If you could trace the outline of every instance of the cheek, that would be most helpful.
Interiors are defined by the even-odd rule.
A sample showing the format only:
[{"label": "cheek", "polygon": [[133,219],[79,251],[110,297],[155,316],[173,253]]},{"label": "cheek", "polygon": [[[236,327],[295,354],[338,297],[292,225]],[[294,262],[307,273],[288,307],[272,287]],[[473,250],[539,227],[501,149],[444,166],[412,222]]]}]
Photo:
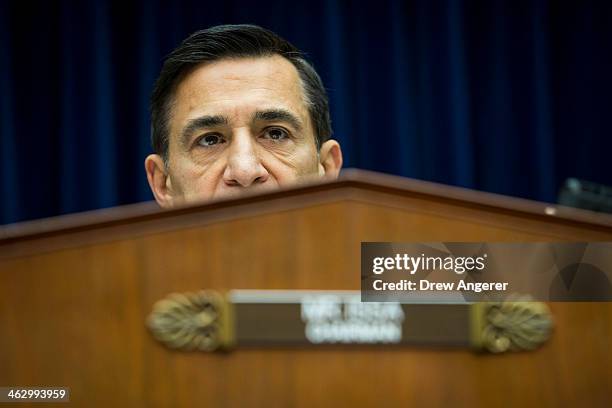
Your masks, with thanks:
[{"label": "cheek", "polygon": [[281,184],[294,181],[304,176],[312,175],[318,172],[318,161],[316,153],[313,149],[302,148],[297,150],[292,154],[285,156],[272,155],[267,164],[268,169],[279,182]]},{"label": "cheek", "polygon": [[175,190],[187,200],[198,199],[204,199],[211,198],[218,183],[221,179],[223,171],[217,168],[214,163],[207,166],[202,166],[192,163],[182,163],[176,167],[173,176],[177,185]]},{"label": "cheek", "polygon": [[295,159],[299,166],[297,167],[299,170],[298,175],[310,175],[313,173],[318,173],[318,153],[314,145],[308,145],[299,151]]}]

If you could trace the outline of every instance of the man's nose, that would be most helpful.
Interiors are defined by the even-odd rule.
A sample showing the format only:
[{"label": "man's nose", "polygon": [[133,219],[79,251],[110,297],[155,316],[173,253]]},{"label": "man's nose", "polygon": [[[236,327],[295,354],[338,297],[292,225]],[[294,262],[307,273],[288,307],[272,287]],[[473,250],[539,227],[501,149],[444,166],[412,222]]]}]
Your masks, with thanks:
[{"label": "man's nose", "polygon": [[258,154],[256,142],[250,134],[244,133],[234,137],[228,151],[229,155],[227,165],[223,177],[226,184],[230,186],[235,186],[248,187],[252,185],[264,183],[269,178],[269,173],[262,164]]}]

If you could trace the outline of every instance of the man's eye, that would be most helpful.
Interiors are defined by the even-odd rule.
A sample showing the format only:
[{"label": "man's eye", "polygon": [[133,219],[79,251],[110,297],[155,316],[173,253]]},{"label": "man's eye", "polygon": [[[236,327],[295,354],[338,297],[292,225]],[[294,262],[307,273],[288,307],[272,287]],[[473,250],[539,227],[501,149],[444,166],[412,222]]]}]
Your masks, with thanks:
[{"label": "man's eye", "polygon": [[277,141],[283,140],[288,138],[289,136],[288,132],[280,128],[270,128],[265,131],[264,136],[267,138]]},{"label": "man's eye", "polygon": [[199,139],[198,144],[202,146],[210,146],[218,144],[223,143],[225,142],[221,136],[217,134],[208,134]]}]

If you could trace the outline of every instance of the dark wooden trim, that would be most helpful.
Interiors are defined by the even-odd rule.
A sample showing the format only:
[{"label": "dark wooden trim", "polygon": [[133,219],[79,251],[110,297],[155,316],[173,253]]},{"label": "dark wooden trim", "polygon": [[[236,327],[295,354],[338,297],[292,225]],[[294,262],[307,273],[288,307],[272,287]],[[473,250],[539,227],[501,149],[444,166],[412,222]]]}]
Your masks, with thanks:
[{"label": "dark wooden trim", "polygon": [[[429,199],[433,198],[460,206],[467,206],[476,209],[501,212],[511,215],[525,215],[534,218],[548,221],[552,219],[571,224],[584,226],[609,231],[612,226],[612,215],[519,198],[424,181],[357,169],[346,169],[340,181],[351,182],[354,186],[376,191]],[[554,215],[548,213],[552,208]]]},{"label": "dark wooden trim", "polygon": [[[0,245],[12,244],[17,242],[94,229],[120,226],[127,223],[136,223],[228,208],[274,200],[284,197],[294,197],[314,193],[349,188],[355,188],[398,195],[437,200],[481,210],[494,211],[512,215],[520,215],[548,221],[552,218],[559,222],[611,232],[612,224],[612,216],[598,213],[494,194],[434,183],[356,169],[348,169],[343,171],[338,180],[326,183],[314,183],[258,195],[246,195],[236,198],[214,201],[168,210],[161,210],[154,201],[135,204],[7,225],[0,227]],[[553,211],[554,215],[550,215],[547,211]]]}]

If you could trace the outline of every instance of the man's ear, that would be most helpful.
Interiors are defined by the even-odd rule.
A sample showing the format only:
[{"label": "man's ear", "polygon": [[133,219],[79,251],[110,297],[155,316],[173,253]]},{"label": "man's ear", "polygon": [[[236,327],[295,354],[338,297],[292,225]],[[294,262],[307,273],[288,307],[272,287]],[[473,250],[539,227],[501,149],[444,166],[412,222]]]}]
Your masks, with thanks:
[{"label": "man's ear", "polygon": [[170,178],[167,173],[165,164],[161,156],[156,154],[150,154],[145,160],[145,168],[147,175],[148,182],[157,203],[163,208],[171,208],[174,203],[174,196]]},{"label": "man's ear", "polygon": [[341,149],[339,143],[334,140],[328,140],[322,144],[319,153],[319,175],[330,180],[334,180],[338,177],[343,161]]}]

